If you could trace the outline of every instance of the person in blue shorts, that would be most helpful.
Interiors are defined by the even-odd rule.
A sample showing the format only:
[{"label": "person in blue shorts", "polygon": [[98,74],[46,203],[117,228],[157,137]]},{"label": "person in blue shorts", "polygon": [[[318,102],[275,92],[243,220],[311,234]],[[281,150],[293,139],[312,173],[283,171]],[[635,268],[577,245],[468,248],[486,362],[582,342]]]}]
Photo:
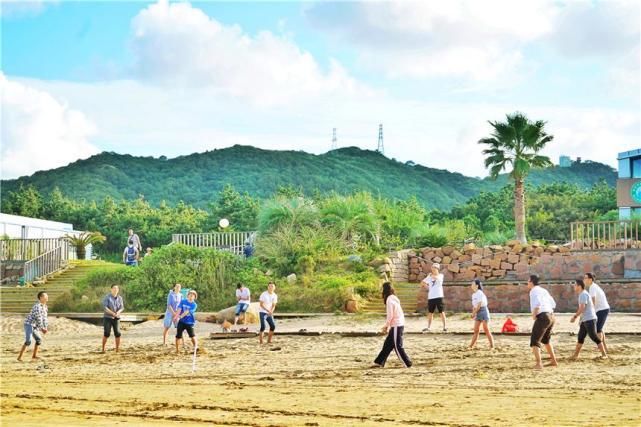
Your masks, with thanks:
[{"label": "person in blue shorts", "polygon": [[26,318],[24,323],[25,341],[19,353],[17,360],[21,362],[24,351],[31,345],[31,339],[33,336],[35,343],[32,358],[34,360],[38,359],[38,351],[42,341],[40,333],[46,334],[48,330],[48,310],[47,306],[48,296],[46,292],[40,291],[37,296],[38,301],[33,306],[29,314]]},{"label": "person in blue shorts", "polygon": [[[237,286],[236,294],[237,304],[235,311],[235,317],[234,326],[236,326],[241,314],[243,314],[243,325],[246,325],[246,313],[249,307],[250,303],[250,290],[241,283],[240,282]],[[241,331],[246,331],[246,328],[242,328]]]},{"label": "person in blue shorts", "polygon": [[494,349],[494,341],[489,326],[490,315],[488,307],[488,301],[486,296],[483,291],[483,287],[482,283],[479,279],[475,279],[471,284],[471,288],[473,292],[472,299],[472,306],[473,308],[471,317],[475,320],[474,327],[474,333],[469,348],[474,349],[480,332],[480,326],[482,325],[489,342],[490,349]]},{"label": "person in blue shorts", "polygon": [[178,307],[178,319],[176,338],[176,353],[179,353],[179,348],[183,341],[183,334],[186,330],[195,349],[197,346],[197,339],[194,332],[195,320],[195,313],[197,309],[196,298],[197,300],[197,292],[194,290],[190,290],[187,295],[187,299],[181,301]]}]

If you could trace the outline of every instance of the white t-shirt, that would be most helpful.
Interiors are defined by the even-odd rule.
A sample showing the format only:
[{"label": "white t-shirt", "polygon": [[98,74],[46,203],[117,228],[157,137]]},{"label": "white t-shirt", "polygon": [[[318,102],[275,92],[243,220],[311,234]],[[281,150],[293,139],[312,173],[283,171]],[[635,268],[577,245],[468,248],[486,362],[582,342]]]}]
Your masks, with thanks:
[{"label": "white t-shirt", "polygon": [[250,302],[250,291],[249,289],[245,287],[246,288],[237,289],[236,292],[236,297],[238,298],[240,297],[239,303],[245,303],[249,304]]},{"label": "white t-shirt", "polygon": [[488,303],[488,301],[486,296],[480,289],[476,291],[475,291],[472,296],[472,307],[474,308],[480,303],[482,308],[483,307],[487,307]]},{"label": "white t-shirt", "polygon": [[439,273],[435,278],[429,275],[424,279],[423,278],[423,283],[426,283],[428,286],[428,299],[442,298],[444,297],[443,286],[443,281],[444,275]]},{"label": "white t-shirt", "polygon": [[268,291],[264,291],[261,295],[259,300],[266,309],[265,310],[262,306],[259,308],[259,312],[268,313],[268,310],[272,310],[273,306],[278,302],[278,298],[276,293],[274,293],[270,294]]},{"label": "white t-shirt", "polygon": [[607,301],[606,295],[600,286],[593,282],[591,286],[589,287],[589,291],[590,297],[595,297],[596,301],[595,310],[598,311],[609,309],[610,307]]},{"label": "white t-shirt", "polygon": [[543,312],[553,313],[556,304],[553,298],[548,291],[540,286],[534,286],[531,290],[529,294],[530,300],[530,304],[531,312],[534,312],[535,308],[539,307],[539,313],[545,313]]}]

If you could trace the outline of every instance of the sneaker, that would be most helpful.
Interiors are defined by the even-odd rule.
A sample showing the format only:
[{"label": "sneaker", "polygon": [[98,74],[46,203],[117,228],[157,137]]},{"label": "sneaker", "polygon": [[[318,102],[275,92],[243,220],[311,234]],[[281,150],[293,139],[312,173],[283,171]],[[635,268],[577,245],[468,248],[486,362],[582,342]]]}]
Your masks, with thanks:
[{"label": "sneaker", "polygon": [[423,333],[428,332],[430,332],[430,328],[424,328],[422,331]]},{"label": "sneaker", "polygon": [[443,332],[447,332],[449,330],[447,328],[443,328]]}]

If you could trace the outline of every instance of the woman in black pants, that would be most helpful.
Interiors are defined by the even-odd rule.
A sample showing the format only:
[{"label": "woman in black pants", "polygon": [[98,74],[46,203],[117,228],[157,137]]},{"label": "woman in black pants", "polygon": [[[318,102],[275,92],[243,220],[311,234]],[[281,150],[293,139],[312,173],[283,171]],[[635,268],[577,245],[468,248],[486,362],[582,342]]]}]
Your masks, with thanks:
[{"label": "woman in black pants", "polygon": [[383,301],[386,306],[387,317],[382,332],[388,334],[381,351],[375,360],[372,367],[383,367],[391,351],[395,351],[399,359],[407,369],[413,365],[403,347],[404,314],[399,300],[395,295],[395,291],[391,283],[387,282],[383,284],[382,296]]}]

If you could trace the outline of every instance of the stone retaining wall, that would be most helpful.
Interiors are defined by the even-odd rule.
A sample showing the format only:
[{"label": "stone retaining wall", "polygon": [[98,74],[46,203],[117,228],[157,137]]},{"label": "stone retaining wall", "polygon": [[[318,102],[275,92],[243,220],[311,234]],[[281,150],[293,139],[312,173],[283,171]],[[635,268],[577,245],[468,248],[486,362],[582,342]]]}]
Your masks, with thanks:
[{"label": "stone retaining wall", "polygon": [[[496,284],[488,283],[483,287],[488,300],[490,312],[505,313],[530,312],[529,295],[526,283],[506,283]],[[641,281],[601,281],[599,283],[605,292],[612,310],[618,312],[641,312]],[[461,312],[471,311],[471,291],[468,283],[462,282],[449,283],[444,282],[444,299],[446,311]],[[540,285],[548,290],[554,298],[557,304],[556,312],[574,312],[577,308],[577,299],[572,286],[566,283]],[[417,295],[418,303],[417,310],[421,311],[427,308],[427,292],[417,284]]]},{"label": "stone retaining wall", "polygon": [[530,274],[538,274],[542,280],[570,280],[580,277],[586,272],[593,272],[600,279],[610,279],[639,277],[641,270],[641,250],[624,250],[572,251],[568,248],[553,245],[543,246],[535,243],[531,245],[522,245],[513,240],[504,246],[496,245],[478,248],[471,243],[459,249],[449,246],[441,248],[426,248],[408,254],[408,282],[419,282],[428,274],[433,263],[437,262],[441,264],[441,271],[447,280],[470,280],[477,278],[484,280],[511,280],[526,281]]}]

